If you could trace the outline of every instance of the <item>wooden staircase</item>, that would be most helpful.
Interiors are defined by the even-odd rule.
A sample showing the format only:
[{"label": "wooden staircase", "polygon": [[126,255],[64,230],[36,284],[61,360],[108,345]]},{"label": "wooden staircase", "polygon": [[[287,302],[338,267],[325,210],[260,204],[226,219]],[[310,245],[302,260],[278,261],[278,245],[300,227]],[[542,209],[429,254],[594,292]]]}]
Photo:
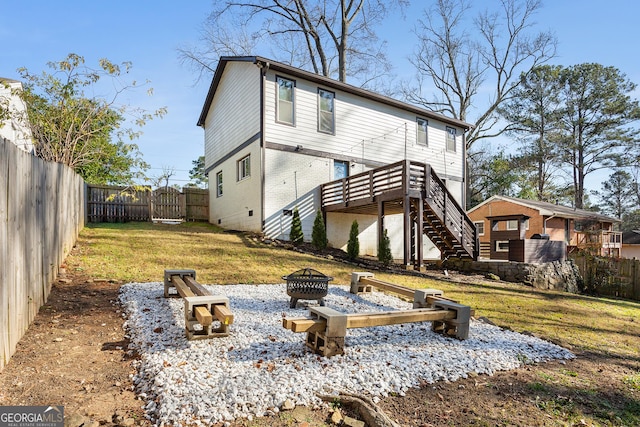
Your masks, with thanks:
[{"label": "wooden staircase", "polygon": [[427,165],[428,172],[430,176],[426,183],[423,201],[423,231],[441,252],[441,258],[445,260],[451,257],[477,259],[479,252],[479,245],[475,226],[462,208],[451,195],[444,184],[433,170]]},{"label": "wooden staircase", "polygon": [[322,208],[324,212],[348,212],[368,214],[378,213],[379,235],[382,236],[384,213],[404,213],[405,219],[404,245],[405,249],[405,265],[413,264],[416,269],[422,266],[422,236],[426,235],[440,251],[443,261],[451,257],[477,259],[479,252],[479,247],[475,226],[448,190],[443,182],[432,169],[431,165],[405,160],[345,178],[324,184],[321,189]]}]

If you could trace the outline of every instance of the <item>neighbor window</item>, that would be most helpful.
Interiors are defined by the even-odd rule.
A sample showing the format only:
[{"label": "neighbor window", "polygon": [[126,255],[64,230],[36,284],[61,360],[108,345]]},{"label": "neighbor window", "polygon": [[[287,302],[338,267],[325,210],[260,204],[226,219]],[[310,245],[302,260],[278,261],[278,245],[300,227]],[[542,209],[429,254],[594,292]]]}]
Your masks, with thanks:
[{"label": "neighbor window", "polygon": [[513,230],[518,230],[518,220],[514,219],[512,220],[507,220],[506,223],[506,230],[512,231]]},{"label": "neighbor window", "polygon": [[318,130],[321,132],[333,134],[335,131],[335,124],[334,103],[335,93],[322,89],[318,89]]},{"label": "neighbor window", "polygon": [[495,251],[498,252],[508,252],[509,250],[509,241],[496,241],[495,244]]},{"label": "neighbor window", "polygon": [[446,147],[447,151],[456,152],[456,129],[452,127],[446,127]]},{"label": "neighbor window", "polygon": [[426,119],[418,118],[416,119],[417,127],[417,143],[421,145],[428,145],[427,130],[428,126],[428,122]]},{"label": "neighbor window", "polygon": [[276,120],[279,122],[294,125],[294,95],[295,81],[276,76],[277,88],[278,92],[277,97],[277,101]]},{"label": "neighbor window", "polygon": [[479,222],[474,222],[477,232],[479,236],[483,236],[484,234],[484,221],[477,221]]},{"label": "neighbor window", "polygon": [[223,180],[222,171],[221,171],[216,174],[216,193],[217,197],[221,197],[223,194]]},{"label": "neighbor window", "polygon": [[250,155],[247,155],[247,156],[238,161],[238,181],[242,180],[246,178],[250,177]]}]

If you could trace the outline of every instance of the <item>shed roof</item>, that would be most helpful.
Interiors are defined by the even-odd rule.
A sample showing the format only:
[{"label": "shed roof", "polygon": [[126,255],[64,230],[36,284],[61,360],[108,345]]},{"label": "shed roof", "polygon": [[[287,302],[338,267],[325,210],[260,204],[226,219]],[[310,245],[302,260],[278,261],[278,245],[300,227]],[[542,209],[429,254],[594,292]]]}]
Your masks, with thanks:
[{"label": "shed roof", "polygon": [[467,130],[473,128],[473,125],[457,119],[452,118],[382,95],[345,83],[338,81],[279,62],[259,56],[222,56],[219,61],[200,115],[197,125],[201,127],[204,123],[214,96],[227,63],[232,62],[250,62],[261,68],[266,68],[310,81],[328,87],[408,111],[427,118],[431,118]]}]

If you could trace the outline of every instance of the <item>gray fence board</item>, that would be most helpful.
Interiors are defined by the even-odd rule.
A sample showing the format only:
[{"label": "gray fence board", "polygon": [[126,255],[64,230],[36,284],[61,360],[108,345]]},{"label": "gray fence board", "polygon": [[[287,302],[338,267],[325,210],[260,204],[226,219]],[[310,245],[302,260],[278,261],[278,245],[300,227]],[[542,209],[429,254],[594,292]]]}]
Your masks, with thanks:
[{"label": "gray fence board", "polygon": [[2,266],[0,270],[0,371],[7,364],[19,341],[49,296],[51,284],[56,278],[60,265],[73,246],[84,223],[84,183],[81,177],[64,165],[46,162],[17,148],[10,142],[0,138],[0,254]]}]

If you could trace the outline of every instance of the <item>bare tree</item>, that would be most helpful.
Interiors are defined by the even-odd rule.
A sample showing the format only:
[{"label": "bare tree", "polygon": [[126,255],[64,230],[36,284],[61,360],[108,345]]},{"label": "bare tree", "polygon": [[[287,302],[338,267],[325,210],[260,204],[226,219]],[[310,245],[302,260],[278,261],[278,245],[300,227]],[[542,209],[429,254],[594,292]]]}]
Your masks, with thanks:
[{"label": "bare tree", "polygon": [[[467,149],[482,138],[495,137],[508,130],[508,126],[500,129],[494,129],[499,119],[496,113],[498,106],[513,96],[513,92],[520,82],[520,73],[525,73],[555,56],[557,42],[555,36],[549,32],[529,33],[534,24],[532,20],[535,13],[540,7],[540,0],[500,0],[500,12],[481,12],[471,21],[469,16],[472,12],[472,3],[467,0],[437,0],[435,7],[426,12],[426,21],[420,21],[417,30],[420,45],[411,60],[418,73],[417,85],[404,88],[405,97],[410,101],[424,106],[431,110],[474,124],[474,128],[467,135]],[[480,106],[479,92],[489,92],[486,105]]]},{"label": "bare tree", "polygon": [[154,187],[160,187],[164,184],[165,189],[169,188],[169,182],[171,177],[175,175],[175,168],[164,165],[162,167],[162,173],[158,174],[151,177],[151,181]]},{"label": "bare tree", "polygon": [[186,48],[179,50],[183,61],[206,73],[212,72],[220,55],[247,55],[261,43],[275,49],[274,59],[327,76],[335,76],[344,83],[348,76],[358,76],[360,84],[364,86],[389,73],[391,67],[384,52],[384,43],[380,44],[374,30],[376,25],[382,23],[392,9],[404,8],[409,0],[255,0],[246,2],[230,1],[220,2],[210,15],[204,28],[202,41],[204,45],[201,49]]}]

